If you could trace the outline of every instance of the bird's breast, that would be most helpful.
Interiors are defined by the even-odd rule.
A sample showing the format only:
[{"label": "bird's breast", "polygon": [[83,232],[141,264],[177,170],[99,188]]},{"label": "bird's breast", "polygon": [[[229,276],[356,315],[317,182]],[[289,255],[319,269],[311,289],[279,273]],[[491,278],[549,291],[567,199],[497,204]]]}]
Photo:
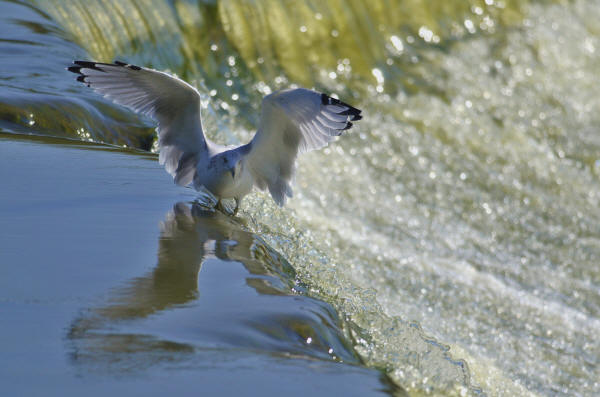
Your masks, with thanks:
[{"label": "bird's breast", "polygon": [[223,192],[223,197],[235,198],[234,197],[240,198],[244,196],[250,192],[252,188],[253,184],[253,179],[247,167],[243,167],[235,176],[235,178],[231,178],[230,174],[231,183],[226,186]]},{"label": "bird's breast", "polygon": [[251,191],[253,184],[253,179],[247,167],[243,167],[234,177],[229,170],[216,170],[209,167],[203,172],[197,172],[194,181],[194,185],[197,190],[202,186],[210,191],[214,195],[219,198],[241,198]]}]

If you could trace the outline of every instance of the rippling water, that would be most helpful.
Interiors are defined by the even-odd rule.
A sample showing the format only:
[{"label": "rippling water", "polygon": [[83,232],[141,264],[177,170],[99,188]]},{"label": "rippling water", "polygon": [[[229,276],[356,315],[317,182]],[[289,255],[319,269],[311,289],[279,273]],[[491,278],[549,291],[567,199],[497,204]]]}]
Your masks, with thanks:
[{"label": "rippling water", "polygon": [[173,72],[197,85],[203,97],[203,117],[209,136],[222,143],[243,142],[253,134],[260,98],[271,91],[294,84],[327,90],[364,109],[364,119],[354,131],[324,150],[301,157],[294,198],[286,209],[278,209],[266,195],[255,193],[240,214],[248,222],[243,233],[254,232],[269,247],[280,253],[294,270],[294,275],[282,277],[298,287],[296,293],[330,304],[344,322],[341,340],[369,367],[381,369],[397,384],[412,393],[514,395],[591,395],[599,393],[600,260],[600,99],[596,85],[600,64],[600,2],[594,0],[565,2],[467,1],[423,2],[302,1],[291,4],[280,0],[249,2],[232,0],[209,3],[190,1],[81,2],[75,1],[4,2],[0,38],[0,103],[0,130],[9,133],[50,135],[153,150],[153,125],[77,86],[63,69],[74,58],[108,61],[114,58]]}]

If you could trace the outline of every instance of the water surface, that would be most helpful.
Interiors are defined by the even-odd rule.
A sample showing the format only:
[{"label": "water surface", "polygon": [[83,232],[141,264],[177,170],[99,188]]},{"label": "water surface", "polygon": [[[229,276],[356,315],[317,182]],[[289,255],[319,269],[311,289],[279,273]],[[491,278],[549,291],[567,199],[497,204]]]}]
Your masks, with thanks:
[{"label": "water surface", "polygon": [[0,279],[2,318],[2,382],[4,392],[13,395],[105,394],[118,391],[162,395],[167,391],[186,394],[199,390],[207,394],[280,394],[283,390],[292,395],[321,394],[386,395],[402,393],[382,372],[364,367],[345,334],[346,326],[331,305],[304,295],[290,264],[257,236],[245,230],[238,220],[182,200],[193,198],[190,190],[171,186],[170,177],[161,172],[154,155],[128,153],[92,144],[61,144],[55,139],[39,138],[27,139],[1,134],[0,138],[1,170],[18,169],[15,173],[3,172],[0,216],[3,222]]}]

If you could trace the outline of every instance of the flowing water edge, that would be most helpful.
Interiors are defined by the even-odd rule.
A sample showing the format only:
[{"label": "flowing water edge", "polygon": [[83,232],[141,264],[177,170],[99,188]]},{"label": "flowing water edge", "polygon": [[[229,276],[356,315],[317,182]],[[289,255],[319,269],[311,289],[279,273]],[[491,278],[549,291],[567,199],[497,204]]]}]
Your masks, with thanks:
[{"label": "flowing water edge", "polygon": [[[11,394],[93,390],[99,395],[116,390],[151,392],[203,390],[208,394],[435,395],[594,395],[600,393],[600,240],[600,97],[596,86],[600,65],[600,1],[307,1],[289,3],[281,0],[200,2],[191,1],[0,1],[0,225],[1,382]],[[117,59],[175,73],[196,85],[203,97],[203,120],[209,137],[221,143],[240,143],[253,135],[261,96],[292,83],[331,92],[364,109],[364,120],[350,133],[324,150],[300,157],[294,199],[282,210],[260,191],[246,199],[239,217],[232,218],[200,206],[192,189],[177,188],[156,161],[153,124],[81,88],[64,69],[74,58],[106,61]]]}]

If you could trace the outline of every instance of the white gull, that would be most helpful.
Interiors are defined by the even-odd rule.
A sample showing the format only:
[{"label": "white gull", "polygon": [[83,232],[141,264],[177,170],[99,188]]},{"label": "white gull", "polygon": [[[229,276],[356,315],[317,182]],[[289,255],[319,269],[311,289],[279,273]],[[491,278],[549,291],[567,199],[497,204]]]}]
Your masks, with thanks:
[{"label": "white gull", "polygon": [[159,161],[172,176],[177,184],[184,186],[191,184],[198,190],[206,189],[217,198],[217,205],[221,207],[221,199],[235,198],[236,206],[234,211],[235,215],[242,199],[255,186],[262,190],[268,189],[275,202],[280,206],[284,205],[287,198],[293,196],[290,184],[295,172],[297,154],[324,147],[337,136],[352,126],[351,121],[362,119],[360,110],[325,94],[302,88],[281,90],[263,97],[261,118],[256,134],[249,143],[235,147],[228,147],[217,144],[206,138],[203,132],[200,113],[200,95],[194,87],[172,75],[162,72],[117,61],[112,64],[75,60],[69,71],[79,74],[77,79],[109,99],[134,111],[148,116],[158,123]]}]

